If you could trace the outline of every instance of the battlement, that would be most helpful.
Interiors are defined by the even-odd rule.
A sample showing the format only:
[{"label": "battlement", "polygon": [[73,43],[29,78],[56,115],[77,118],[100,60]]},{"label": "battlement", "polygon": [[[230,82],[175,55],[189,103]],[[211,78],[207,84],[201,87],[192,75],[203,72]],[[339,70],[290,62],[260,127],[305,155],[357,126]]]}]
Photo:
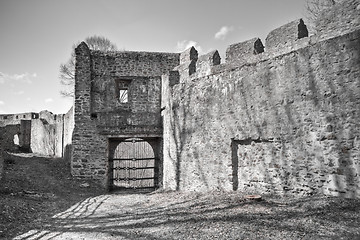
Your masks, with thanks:
[{"label": "battlement", "polygon": [[[192,80],[205,75],[215,74],[248,65],[256,64],[289,53],[314,45],[322,41],[340,36],[356,30],[360,28],[360,0],[351,0],[337,5],[329,11],[324,11],[316,22],[316,31],[314,35],[310,36],[306,25],[303,19],[298,19],[272,30],[267,36],[265,40],[265,47],[260,38],[256,37],[246,41],[232,44],[227,48],[226,53],[225,62],[222,64],[209,61],[208,56],[214,54],[214,52],[209,53],[202,56],[197,56],[197,51],[193,46],[181,53],[181,57],[180,65],[173,70],[179,71],[179,76],[184,82],[187,78]],[[199,66],[204,66],[204,62],[210,63],[204,68]]]},{"label": "battlement", "polygon": [[317,21],[318,31],[310,37],[305,22],[300,18],[269,32],[264,42],[258,37],[228,46],[223,64],[217,49],[201,56],[193,46],[180,53],[110,52],[90,51],[84,42],[76,50],[76,63],[74,120],[75,124],[72,140],[72,175],[101,179],[106,186],[113,187],[122,182],[115,176],[123,170],[111,167],[116,145],[132,137],[135,143],[139,138],[153,145],[154,152],[161,153],[153,173],[154,184],[167,189],[205,191],[217,189],[251,191],[262,193],[308,193],[321,192],[332,195],[360,196],[360,177],[353,174],[358,163],[360,146],[357,122],[359,118],[359,80],[360,0],[349,0],[343,5],[323,14],[323,18]]},{"label": "battlement", "polygon": [[[306,26],[302,18],[270,31],[264,43],[257,37],[243,42],[230,45],[226,51],[225,63],[220,64],[217,52],[186,59],[170,73],[162,76],[162,112],[164,128],[164,184],[165,188],[187,191],[205,191],[221,189],[263,194],[277,193],[282,194],[307,194],[322,193],[335,196],[360,197],[360,177],[357,173],[359,163],[360,135],[358,124],[360,100],[359,78],[360,42],[360,0],[351,0],[324,13],[317,23],[318,28],[315,35],[309,36]],[[184,55],[188,56],[197,49],[188,49]]]}]

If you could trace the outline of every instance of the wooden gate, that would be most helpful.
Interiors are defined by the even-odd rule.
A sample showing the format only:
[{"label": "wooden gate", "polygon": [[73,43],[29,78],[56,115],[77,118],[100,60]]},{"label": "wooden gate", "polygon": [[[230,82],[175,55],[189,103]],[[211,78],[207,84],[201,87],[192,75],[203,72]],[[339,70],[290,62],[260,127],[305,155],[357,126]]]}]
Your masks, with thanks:
[{"label": "wooden gate", "polygon": [[156,190],[158,183],[157,179],[158,165],[158,160],[155,156],[153,148],[147,141],[139,138],[124,139],[117,145],[109,161],[110,161],[111,180],[110,187],[112,191],[117,189],[124,190],[135,189]]}]

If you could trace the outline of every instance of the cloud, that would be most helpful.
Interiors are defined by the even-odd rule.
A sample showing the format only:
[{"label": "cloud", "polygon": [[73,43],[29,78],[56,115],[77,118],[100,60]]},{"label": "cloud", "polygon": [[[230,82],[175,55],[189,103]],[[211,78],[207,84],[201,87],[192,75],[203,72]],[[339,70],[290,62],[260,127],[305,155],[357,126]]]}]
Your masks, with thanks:
[{"label": "cloud", "polygon": [[198,52],[199,54],[202,53],[202,49],[200,45],[195,41],[191,40],[187,41],[189,40],[184,40],[182,41],[178,41],[176,47],[176,51],[178,52],[182,52],[189,48],[193,46]]},{"label": "cloud", "polygon": [[31,84],[32,83],[32,79],[37,77],[37,75],[36,73],[28,74],[30,73],[14,74],[8,74],[0,72],[0,84],[3,84],[7,82],[14,82],[14,81]]},{"label": "cloud", "polygon": [[45,103],[49,103],[55,101],[51,98],[47,98],[46,100],[45,98]]},{"label": "cloud", "polygon": [[231,26],[222,26],[219,31],[215,34],[215,39],[220,40],[224,40],[228,34],[232,31],[233,31],[234,28]]},{"label": "cloud", "polygon": [[0,105],[5,105],[5,102],[0,100]]}]

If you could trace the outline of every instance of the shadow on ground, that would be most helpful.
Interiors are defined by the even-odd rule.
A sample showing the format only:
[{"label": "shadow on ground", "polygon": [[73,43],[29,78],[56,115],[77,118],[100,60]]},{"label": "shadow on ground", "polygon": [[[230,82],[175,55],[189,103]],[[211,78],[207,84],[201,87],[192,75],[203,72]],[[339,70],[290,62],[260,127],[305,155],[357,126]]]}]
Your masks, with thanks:
[{"label": "shadow on ground", "polygon": [[203,195],[193,193],[187,194],[176,192],[141,194],[123,194],[103,195],[90,198],[78,203],[67,210],[52,217],[51,221],[40,229],[30,231],[15,238],[16,239],[215,239],[354,239],[360,239],[360,200],[333,198],[321,196],[316,196],[300,198],[278,198],[274,196],[265,196],[263,201],[257,202],[246,200],[238,193],[213,192],[209,194]]}]

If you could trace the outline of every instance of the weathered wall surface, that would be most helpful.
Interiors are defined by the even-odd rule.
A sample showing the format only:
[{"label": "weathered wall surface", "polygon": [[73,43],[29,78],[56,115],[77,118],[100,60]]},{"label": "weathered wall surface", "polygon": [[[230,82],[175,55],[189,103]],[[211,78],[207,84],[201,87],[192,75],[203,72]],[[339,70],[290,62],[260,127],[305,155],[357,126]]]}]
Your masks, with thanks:
[{"label": "weathered wall surface", "polygon": [[50,156],[61,157],[63,156],[63,145],[64,123],[64,116],[61,114],[56,115],[48,111],[43,111],[39,113],[39,119],[35,119],[31,120],[31,133],[30,148],[33,153]]},{"label": "weathered wall surface", "polygon": [[20,124],[16,124],[18,125],[8,125],[4,127],[0,127],[1,131],[1,139],[3,150],[6,151],[15,152],[19,150],[19,144],[15,144],[14,140],[14,136],[16,135],[18,136],[17,139],[19,139],[20,133]]},{"label": "weathered wall surface", "polygon": [[[212,74],[203,77],[180,68],[177,81],[175,72],[163,77],[163,83],[164,131],[164,187],[175,189],[204,191],[220,188],[228,190],[239,190],[251,193],[309,193],[320,192],[333,195],[342,195],[350,197],[360,197],[360,127],[359,123],[360,115],[360,32],[355,24],[346,34],[327,34],[323,36],[306,37],[298,40],[280,37],[285,45],[281,46],[268,44],[269,48],[267,52],[256,55],[252,52],[238,57],[244,59],[212,67]],[[359,1],[349,1],[348,8],[341,11],[357,18],[360,10]],[[284,28],[285,32],[275,31],[270,34],[280,33],[290,37],[295,35],[286,33],[289,24]],[[246,47],[236,47],[235,50],[245,51]]]},{"label": "weathered wall surface", "polygon": [[[4,125],[7,130],[5,131],[6,135],[4,138],[4,144],[7,151],[19,151],[31,152],[44,155],[59,157],[63,157],[63,141],[64,123],[63,114],[55,115],[48,111],[43,111],[39,113],[25,113],[1,115],[0,122],[0,126]],[[15,141],[14,140],[14,135],[17,135]]]},{"label": "weathered wall surface", "polygon": [[330,11],[327,9],[321,13],[315,24],[315,28],[317,31],[316,35],[321,38],[329,38],[352,32],[356,29],[360,29],[360,20],[359,16],[360,8],[359,6],[360,4],[359,0],[348,0],[344,1],[341,1],[341,3],[334,6]]},{"label": "weathered wall surface", "polygon": [[0,114],[0,127],[6,126],[9,125],[13,125],[20,124],[21,120],[28,120],[40,118],[38,113],[29,112],[31,113],[27,113],[9,114]]},{"label": "weathered wall surface", "polygon": [[4,163],[3,150],[4,152],[3,147],[3,142],[2,140],[3,130],[0,126],[0,183],[3,177],[4,169]]},{"label": "weathered wall surface", "polygon": [[31,120],[21,120],[20,125],[19,144],[21,150],[23,151],[30,152],[31,150]]},{"label": "weathered wall surface", "polygon": [[53,143],[54,141],[54,156],[57,157],[62,157],[63,155],[63,149],[64,131],[64,114],[57,114],[55,115],[54,116],[54,121],[55,133]]},{"label": "weathered wall surface", "polygon": [[66,159],[71,160],[72,139],[72,136],[74,128],[74,108],[72,107],[64,116],[64,123],[63,142],[63,157]]},{"label": "weathered wall surface", "polygon": [[[75,107],[75,125],[72,142],[72,174],[76,176],[92,177],[104,180],[106,185],[108,170],[108,149],[109,139],[128,136],[155,137],[161,137],[162,132],[160,111],[161,89],[161,75],[172,69],[179,64],[179,54],[169,53],[119,52],[108,52],[90,51],[83,42],[76,48],[76,62]],[[119,89],[126,89],[128,93],[128,98],[126,102],[119,101]]]},{"label": "weathered wall surface", "polygon": [[[139,134],[144,133],[162,134],[160,114],[161,84],[161,80],[160,76],[173,68],[179,64],[179,54],[169,53],[124,52],[106,53],[96,51],[92,53],[92,73],[93,79],[91,87],[91,114],[98,116],[97,126],[102,134],[128,134],[135,133]],[[124,103],[119,101],[118,91],[120,87],[125,85],[128,89],[128,102]]]},{"label": "weathered wall surface", "polygon": [[31,149],[33,153],[36,153],[49,156],[54,156],[55,154],[55,148],[54,139],[56,138],[55,133],[55,128],[53,124],[51,124],[44,122],[45,121],[41,119],[37,119],[32,121],[31,136]]}]

